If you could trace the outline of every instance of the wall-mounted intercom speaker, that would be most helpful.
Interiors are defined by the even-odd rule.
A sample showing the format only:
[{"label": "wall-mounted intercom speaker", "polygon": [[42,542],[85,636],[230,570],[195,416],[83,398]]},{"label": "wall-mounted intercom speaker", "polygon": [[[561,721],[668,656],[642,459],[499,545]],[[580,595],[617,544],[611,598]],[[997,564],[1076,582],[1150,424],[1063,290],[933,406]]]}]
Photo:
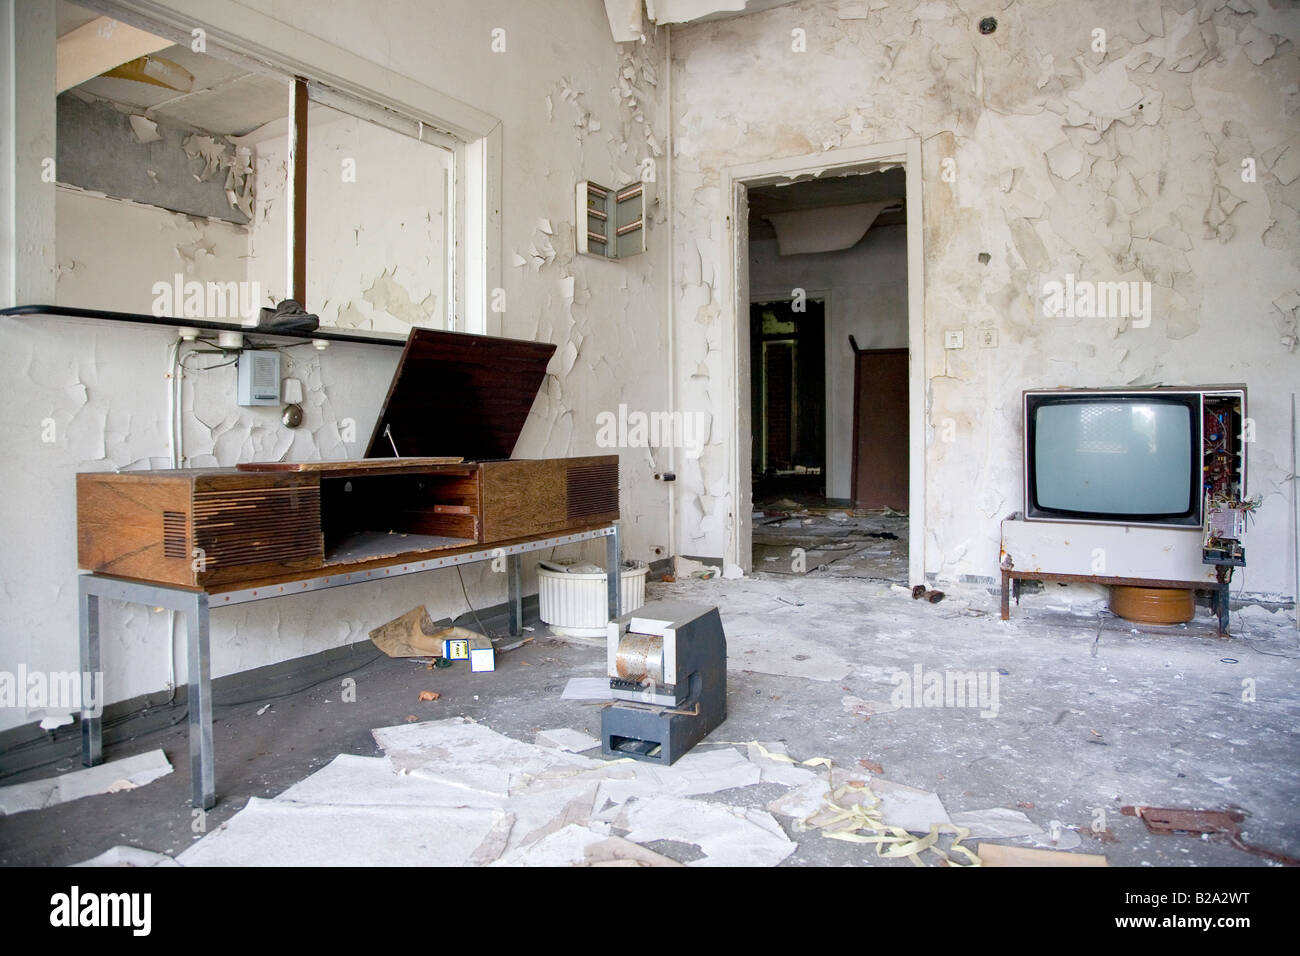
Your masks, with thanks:
[{"label": "wall-mounted intercom speaker", "polygon": [[238,362],[238,404],[242,406],[255,406],[278,405],[280,401],[280,354],[274,351],[246,350],[240,354]]}]

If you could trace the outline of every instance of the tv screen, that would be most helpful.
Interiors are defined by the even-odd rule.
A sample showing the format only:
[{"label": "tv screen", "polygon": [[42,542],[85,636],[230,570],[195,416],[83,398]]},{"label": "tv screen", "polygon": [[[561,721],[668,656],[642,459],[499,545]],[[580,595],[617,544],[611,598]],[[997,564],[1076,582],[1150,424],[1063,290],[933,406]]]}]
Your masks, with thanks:
[{"label": "tv screen", "polygon": [[1120,520],[1193,525],[1199,521],[1200,478],[1196,449],[1199,433],[1199,406],[1195,395],[1150,397],[1138,395],[1058,396],[1040,395],[1027,397],[1028,452],[1027,513],[1031,516],[1086,520]]}]

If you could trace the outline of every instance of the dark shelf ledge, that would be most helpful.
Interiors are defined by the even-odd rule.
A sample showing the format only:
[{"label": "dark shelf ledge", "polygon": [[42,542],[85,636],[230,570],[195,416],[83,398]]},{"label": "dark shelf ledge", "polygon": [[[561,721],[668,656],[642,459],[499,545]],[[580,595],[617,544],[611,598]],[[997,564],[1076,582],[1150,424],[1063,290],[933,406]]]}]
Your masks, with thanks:
[{"label": "dark shelf ledge", "polygon": [[327,341],[402,347],[406,344],[407,336],[394,333],[351,333],[322,327],[310,333],[289,333],[260,330],[255,327],[196,319],[190,319],[50,305],[25,305],[0,310],[0,316],[26,317],[33,316],[79,318],[122,322],[160,327],[193,328],[203,331],[236,331],[249,335],[309,342],[315,339]]}]

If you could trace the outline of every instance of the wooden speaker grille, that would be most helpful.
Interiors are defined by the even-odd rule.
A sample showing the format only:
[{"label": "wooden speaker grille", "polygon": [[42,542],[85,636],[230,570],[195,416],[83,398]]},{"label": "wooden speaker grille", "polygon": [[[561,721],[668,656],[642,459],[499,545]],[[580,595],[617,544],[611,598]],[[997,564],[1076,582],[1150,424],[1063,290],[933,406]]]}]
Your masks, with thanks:
[{"label": "wooden speaker grille", "polygon": [[299,488],[225,490],[194,493],[195,541],[208,568],[212,569],[269,562],[293,561],[318,557],[322,554],[319,488]]},{"label": "wooden speaker grille", "polygon": [[617,462],[570,467],[567,476],[567,516],[570,520],[611,514],[617,516],[619,505]]},{"label": "wooden speaker grille", "polygon": [[163,511],[163,534],[164,556],[170,558],[184,558],[188,556],[186,544],[186,517],[184,513],[172,511]]}]

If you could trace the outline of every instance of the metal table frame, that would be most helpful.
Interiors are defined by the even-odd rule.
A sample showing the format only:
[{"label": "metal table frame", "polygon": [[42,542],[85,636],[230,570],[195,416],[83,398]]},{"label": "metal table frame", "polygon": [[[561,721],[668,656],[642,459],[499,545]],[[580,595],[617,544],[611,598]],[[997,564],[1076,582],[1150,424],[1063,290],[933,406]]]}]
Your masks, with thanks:
[{"label": "metal table frame", "polygon": [[[188,666],[188,692],[190,755],[193,791],[192,806],[207,810],[216,803],[212,725],[209,612],[213,608],[247,603],[300,593],[414,574],[506,557],[509,629],[512,636],[522,633],[522,553],[606,537],[609,619],[621,616],[620,528],[617,521],[603,527],[454,554],[437,555],[377,568],[324,575],[313,578],[214,593],[85,573],[79,575],[79,629],[81,672],[95,674],[101,671],[100,615],[99,604],[101,598],[178,611],[185,620]],[[92,767],[102,761],[102,718],[85,709],[81,712],[82,764]]]},{"label": "metal table frame", "polygon": [[1025,579],[1047,582],[1090,583],[1108,586],[1114,585],[1144,587],[1177,588],[1214,593],[1219,637],[1229,637],[1230,609],[1229,582],[1222,566],[1216,570],[1217,581],[1174,581],[1159,579],[1136,578],[1095,575],[1061,574],[1037,571],[1021,571],[1003,567],[1001,571],[1001,620],[1008,620],[1010,615],[1010,599],[1014,598],[1016,605],[1020,603],[1020,582]]}]

